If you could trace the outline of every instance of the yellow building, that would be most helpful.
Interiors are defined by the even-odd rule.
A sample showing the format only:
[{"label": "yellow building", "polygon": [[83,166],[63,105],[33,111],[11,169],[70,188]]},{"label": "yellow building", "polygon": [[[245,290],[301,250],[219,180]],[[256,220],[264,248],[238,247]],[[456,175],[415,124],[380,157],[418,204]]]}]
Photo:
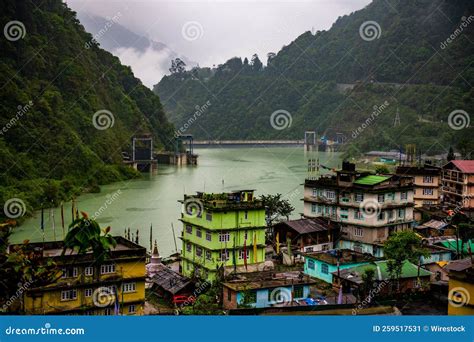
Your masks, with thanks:
[{"label": "yellow building", "polygon": [[446,268],[449,273],[448,313],[448,315],[474,315],[474,266],[470,257],[465,259],[457,260],[452,262],[447,265]]},{"label": "yellow building", "polygon": [[144,311],[145,291],[145,269],[146,249],[122,237],[115,237],[117,244],[103,264],[95,266],[92,253],[78,255],[68,250],[65,255],[61,256],[63,249],[63,241],[30,244],[45,257],[50,257],[58,266],[58,273],[57,280],[46,286],[29,288],[24,294],[23,307],[25,314],[108,315],[120,314],[125,315],[142,315]]},{"label": "yellow building", "polygon": [[430,165],[423,166],[401,166],[397,168],[396,173],[397,175],[410,176],[414,178],[414,197],[415,207],[420,207],[424,205],[436,205],[440,203],[441,191],[440,193],[441,181],[441,168]]}]

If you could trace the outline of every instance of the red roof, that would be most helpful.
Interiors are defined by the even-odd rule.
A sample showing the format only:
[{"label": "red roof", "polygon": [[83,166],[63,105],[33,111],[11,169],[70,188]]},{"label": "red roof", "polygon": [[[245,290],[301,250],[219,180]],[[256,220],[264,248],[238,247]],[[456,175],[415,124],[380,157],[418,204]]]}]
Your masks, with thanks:
[{"label": "red roof", "polygon": [[474,173],[474,160],[452,160],[451,162],[459,169],[463,172],[466,173]]}]

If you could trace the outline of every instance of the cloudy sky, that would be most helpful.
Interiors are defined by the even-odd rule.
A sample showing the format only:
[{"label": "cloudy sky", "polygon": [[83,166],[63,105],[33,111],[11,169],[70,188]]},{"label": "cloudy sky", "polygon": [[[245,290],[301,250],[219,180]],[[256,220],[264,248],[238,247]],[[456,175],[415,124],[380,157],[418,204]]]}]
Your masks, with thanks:
[{"label": "cloudy sky", "polygon": [[[371,0],[299,0],[294,1],[244,0],[210,0],[206,1],[188,0],[67,0],[68,5],[77,12],[81,11],[105,17],[113,17],[120,13],[119,23],[134,32],[165,44],[171,49],[204,67],[220,64],[233,56],[248,57],[257,52],[263,61],[266,55],[270,51],[275,53],[305,31],[329,29],[338,16],[349,14],[366,6]],[[161,78],[163,70],[156,70],[156,76],[148,65],[156,58],[163,56],[141,55],[128,51],[120,57],[123,63],[131,65],[138,77],[147,78],[144,82],[149,86],[153,79]]]}]

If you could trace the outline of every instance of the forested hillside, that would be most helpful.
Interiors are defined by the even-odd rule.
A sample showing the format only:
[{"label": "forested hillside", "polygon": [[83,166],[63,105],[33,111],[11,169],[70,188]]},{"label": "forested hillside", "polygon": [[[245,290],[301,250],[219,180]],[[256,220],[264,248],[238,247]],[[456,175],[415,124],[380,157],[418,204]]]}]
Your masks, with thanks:
[{"label": "forested hillside", "polygon": [[136,174],[129,169],[121,166],[121,151],[128,148],[132,134],[147,132],[155,134],[157,148],[172,146],[173,127],[167,120],[158,97],[135,78],[129,67],[122,66],[117,58],[100,48],[77,20],[75,13],[59,0],[35,1],[21,1],[7,0],[0,3],[0,24],[5,30],[0,40],[0,173],[0,195],[3,204],[9,198],[20,198],[25,201],[28,209],[37,208],[44,202],[58,203],[85,189],[95,189],[97,185],[131,177]]},{"label": "forested hillside", "polygon": [[[458,110],[473,113],[474,55],[474,2],[467,0],[422,0],[412,1],[390,0],[376,0],[362,10],[339,18],[328,31],[306,32],[276,53],[268,53],[266,68],[257,55],[249,59],[234,58],[216,68],[197,68],[187,71],[178,68],[172,75],[163,78],[155,88],[175,125],[201,139],[302,139],[305,130],[313,129],[332,138],[337,133],[343,133],[352,150],[359,153],[371,149],[392,149],[408,143],[416,143],[419,150],[428,153],[444,152],[451,144],[464,154],[474,149],[468,137],[474,134],[472,125],[453,130],[448,124],[449,113]],[[286,129],[274,129],[271,124],[270,115],[277,110],[286,110],[291,116]],[[202,106],[207,100],[212,104],[192,121],[197,106]],[[388,103],[367,126],[366,119],[384,103]],[[363,132],[353,133],[364,125]],[[398,110],[400,121],[394,119]]]}]

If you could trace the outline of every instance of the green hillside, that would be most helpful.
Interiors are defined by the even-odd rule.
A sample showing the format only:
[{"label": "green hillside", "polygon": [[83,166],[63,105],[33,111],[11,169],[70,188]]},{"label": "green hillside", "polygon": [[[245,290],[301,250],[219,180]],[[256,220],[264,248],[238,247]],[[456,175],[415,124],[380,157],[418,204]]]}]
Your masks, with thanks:
[{"label": "green hillside", "polygon": [[[0,196],[3,204],[9,198],[22,198],[29,210],[39,207],[41,203],[52,201],[56,204],[72,196],[82,190],[97,189],[96,185],[137,176],[130,168],[121,167],[121,151],[129,146],[131,136],[136,133],[150,132],[154,134],[157,148],[171,147],[173,127],[167,120],[158,97],[135,78],[130,68],[121,65],[118,59],[93,42],[91,34],[85,32],[76,17],[75,13],[59,0],[51,0],[39,2],[6,0],[0,3],[0,23],[2,28],[11,27],[9,33],[3,34],[0,40],[0,156]],[[104,110],[112,113],[113,126],[106,129],[98,129],[94,126],[93,117],[96,112]],[[112,122],[98,120],[95,125],[105,124],[107,128]]]},{"label": "green hillside", "polygon": [[[162,79],[155,87],[175,126],[202,139],[302,139],[305,130],[315,130],[334,139],[336,132],[345,135],[347,148],[356,153],[372,149],[398,149],[401,144],[416,143],[419,150],[428,153],[444,153],[451,144],[467,155],[474,149],[472,139],[466,139],[474,134],[472,126],[457,130],[449,128],[448,115],[455,110],[462,110],[468,113],[473,113],[472,88],[474,81],[474,16],[474,2],[465,0],[420,0],[414,1],[376,0],[363,9],[339,18],[328,31],[306,32],[275,54],[269,56],[267,66],[262,67],[259,59],[254,58],[249,62],[236,57],[214,69],[204,68],[175,73]],[[271,114],[278,110],[284,110],[291,114],[291,126],[284,129],[275,129],[271,124]],[[379,106],[388,103],[368,126],[365,121],[371,116],[375,106]],[[374,36],[370,36],[371,30],[359,32],[366,22],[376,22]],[[196,106],[202,107],[207,101],[211,103],[194,121]],[[394,125],[397,109],[400,114],[400,124]],[[456,33],[455,40],[446,44],[447,38]],[[362,132],[354,133],[363,124],[367,126]]]}]

